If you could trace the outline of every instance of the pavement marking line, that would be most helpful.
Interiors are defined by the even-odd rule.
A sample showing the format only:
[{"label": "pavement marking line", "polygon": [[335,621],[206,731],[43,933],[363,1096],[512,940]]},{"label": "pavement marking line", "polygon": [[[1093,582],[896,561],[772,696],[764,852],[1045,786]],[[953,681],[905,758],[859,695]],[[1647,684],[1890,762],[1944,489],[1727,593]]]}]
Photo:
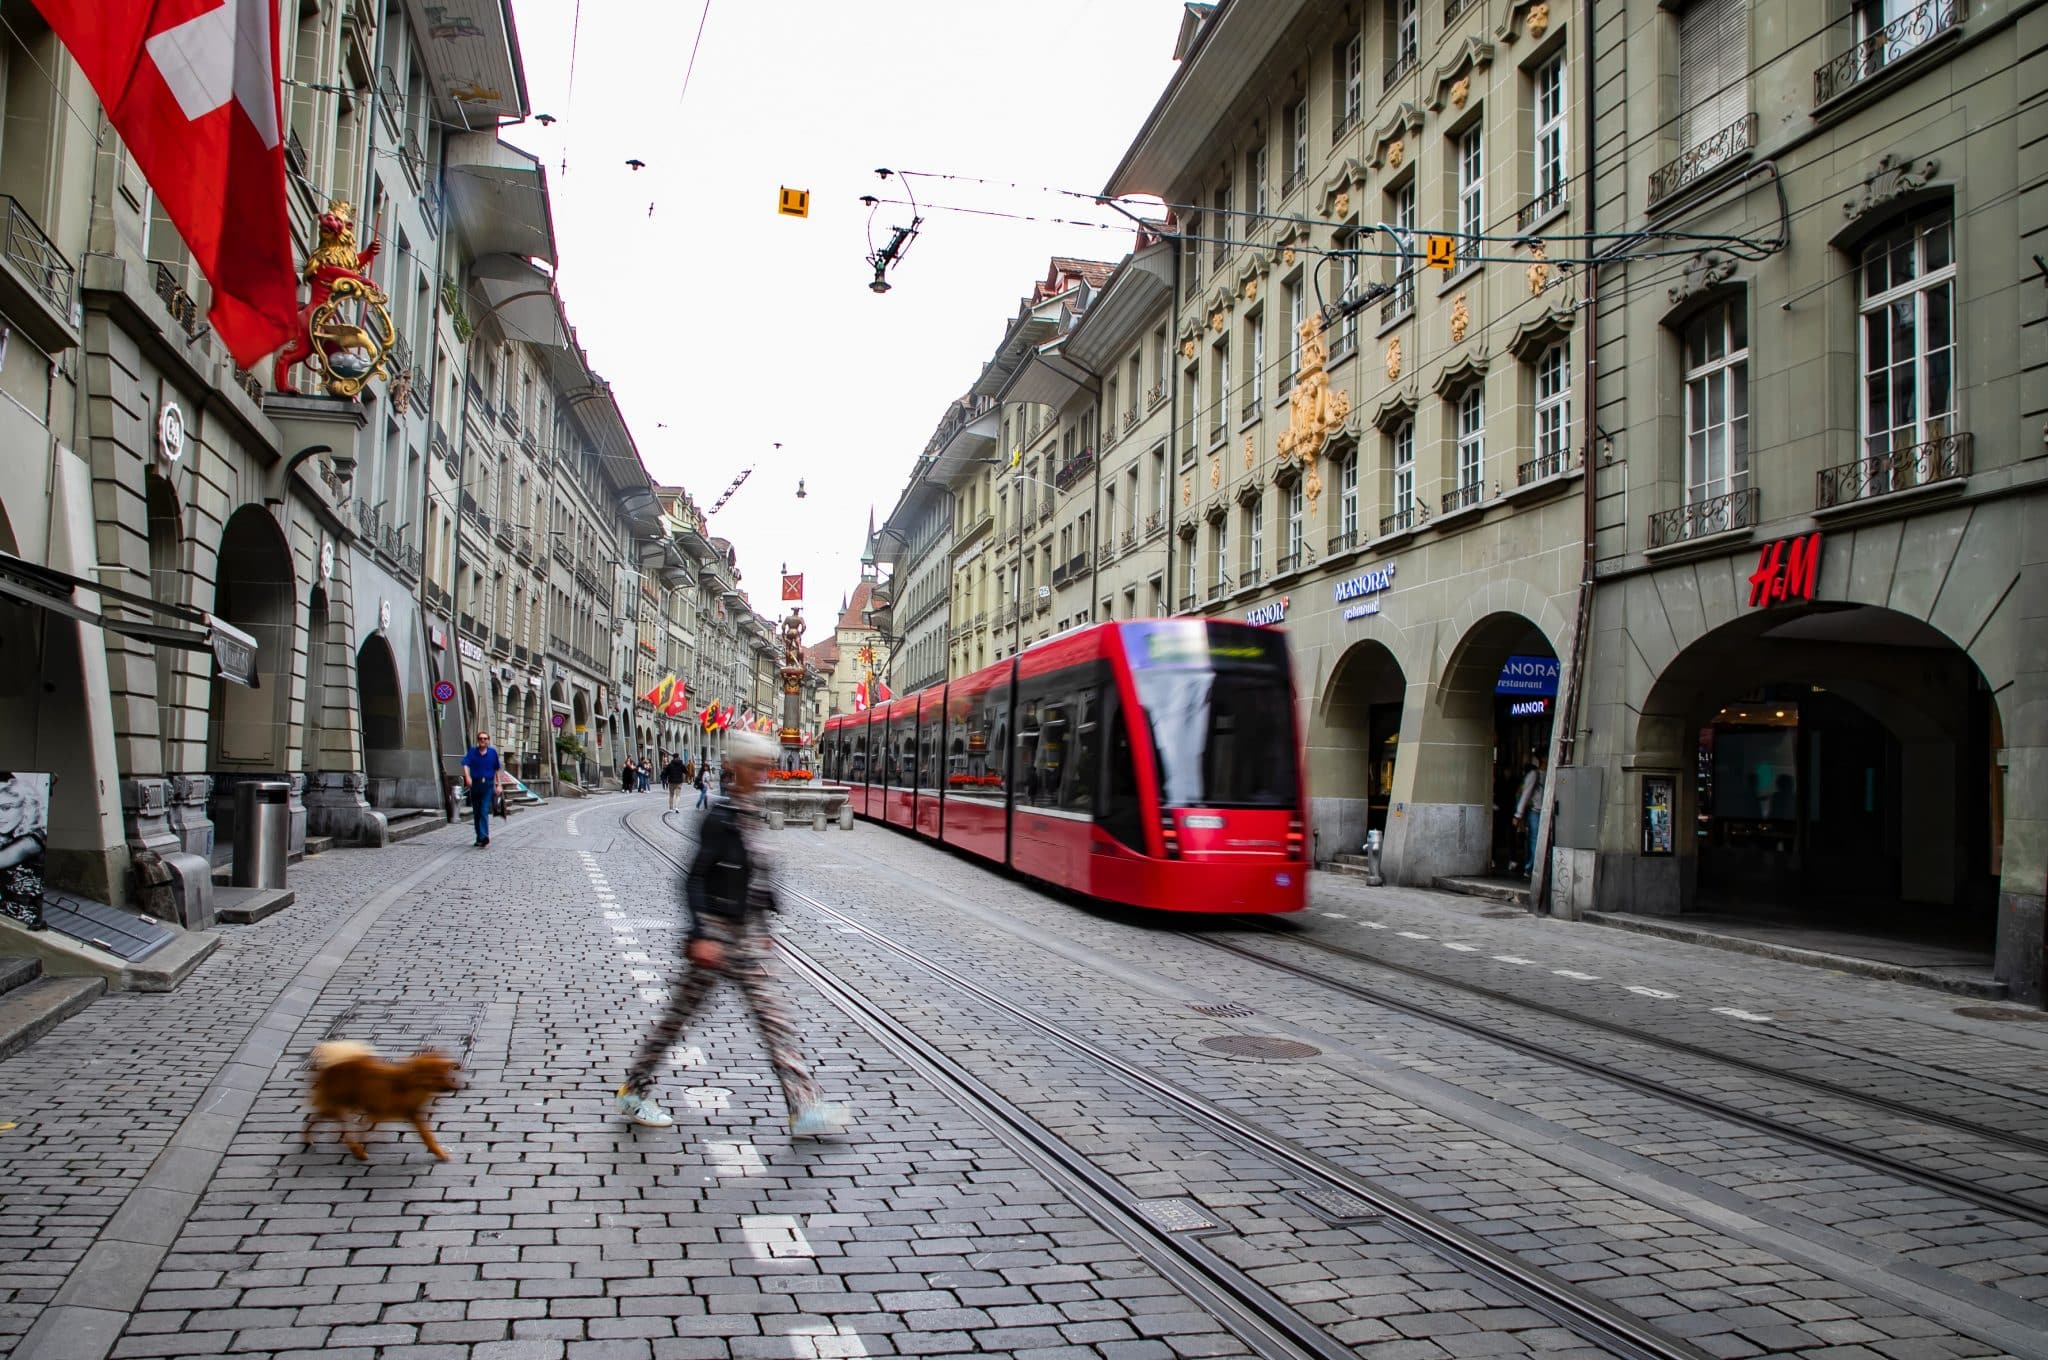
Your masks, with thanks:
[{"label": "pavement marking line", "polygon": [[661,1005],[667,1001],[667,993],[665,988],[655,987],[643,987],[637,992],[641,999],[651,1004]]},{"label": "pavement marking line", "polygon": [[1328,911],[1320,913],[1332,920],[1346,920],[1350,919],[1346,914]]},{"label": "pavement marking line", "polygon": [[[112,1350],[192,1212],[201,1201],[268,1080],[326,988],[370,930],[393,907],[408,900],[419,887],[467,856],[470,847],[452,846],[368,899],[317,944],[304,966],[280,986],[274,1001],[252,1020],[234,1054],[228,1058],[88,1248],[75,1263],[12,1352],[17,1359],[103,1360]],[[244,1075],[254,1070],[265,1077],[254,1089],[244,1084]]]},{"label": "pavement marking line", "polygon": [[1632,993],[1655,999],[1677,999],[1677,993],[1667,991],[1640,985],[1630,985],[1625,989]]},{"label": "pavement marking line", "polygon": [[636,983],[657,983],[660,979],[658,973],[651,969],[634,968],[629,970],[631,976]]},{"label": "pavement marking line", "polygon": [[699,1068],[705,1066],[707,1061],[706,1055],[701,1046],[689,1045],[672,1051],[664,1058],[668,1066],[683,1068]]},{"label": "pavement marking line", "polygon": [[791,1355],[799,1360],[863,1360],[871,1354],[858,1333],[848,1324],[798,1324],[780,1335],[790,1343]]},{"label": "pavement marking line", "polygon": [[1733,1007],[1713,1007],[1711,1012],[1743,1021],[1759,1023],[1769,1022],[1774,1018],[1766,1014],[1760,1014]]},{"label": "pavement marking line", "polygon": [[817,1257],[817,1251],[805,1234],[796,1216],[784,1214],[753,1214],[740,1216],[740,1228],[743,1240],[757,1260],[767,1260]]},{"label": "pavement marking line", "polygon": [[1554,969],[1552,974],[1570,979],[1583,981],[1598,980],[1598,976],[1568,969]]},{"label": "pavement marking line", "polygon": [[684,1103],[693,1109],[712,1112],[722,1112],[729,1109],[731,1093],[727,1088],[707,1087],[688,1088],[684,1093]]},{"label": "pavement marking line", "polygon": [[1491,956],[1494,960],[1516,965],[1534,965],[1536,961],[1518,956],[1510,955],[1495,955]]},{"label": "pavement marking line", "polygon": [[716,1170],[722,1175],[749,1177],[765,1175],[767,1169],[765,1161],[753,1143],[745,1141],[707,1141],[704,1146]]},{"label": "pavement marking line", "polygon": [[1402,938],[1421,941],[1425,941],[1433,938],[1427,934],[1410,931],[1400,931],[1396,933]]},{"label": "pavement marking line", "polygon": [[1459,952],[1475,952],[1479,947],[1471,944],[1452,942],[1442,942],[1444,948]]},{"label": "pavement marking line", "polygon": [[1384,923],[1368,921],[1363,923],[1368,929],[1381,930],[1389,929]]}]

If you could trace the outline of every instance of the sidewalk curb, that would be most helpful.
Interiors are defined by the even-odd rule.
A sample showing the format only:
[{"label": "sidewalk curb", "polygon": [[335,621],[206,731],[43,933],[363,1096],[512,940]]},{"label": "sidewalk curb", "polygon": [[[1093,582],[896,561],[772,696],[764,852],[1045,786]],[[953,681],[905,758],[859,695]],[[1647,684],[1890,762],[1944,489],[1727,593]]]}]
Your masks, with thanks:
[{"label": "sidewalk curb", "polygon": [[2007,986],[1992,979],[1967,977],[1903,965],[1723,934],[1666,920],[1619,913],[1584,912],[1577,919],[1583,922],[1723,950],[1889,981],[1901,982],[1959,995],[1994,1000],[2007,1000]]}]

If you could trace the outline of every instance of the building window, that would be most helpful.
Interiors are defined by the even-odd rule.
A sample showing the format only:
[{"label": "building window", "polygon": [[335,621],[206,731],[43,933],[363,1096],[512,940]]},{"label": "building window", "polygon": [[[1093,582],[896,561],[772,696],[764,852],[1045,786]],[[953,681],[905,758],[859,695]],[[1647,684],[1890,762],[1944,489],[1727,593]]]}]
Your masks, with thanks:
[{"label": "building window", "polygon": [[1536,459],[1531,480],[1561,472],[1568,464],[1571,438],[1570,385],[1570,360],[1568,343],[1560,342],[1543,351],[1536,363]]},{"label": "building window", "polygon": [[1263,573],[1263,501],[1256,501],[1246,508],[1247,556],[1247,583],[1256,582]]},{"label": "building window", "polygon": [[1183,271],[1188,289],[1191,293],[1200,280],[1201,252],[1201,219],[1198,213],[1190,213],[1183,228]]},{"label": "building window", "polygon": [[1419,0],[1395,0],[1388,12],[1388,53],[1385,65],[1384,83],[1389,86],[1414,69],[1417,61],[1419,42]]},{"label": "building window", "polygon": [[[1415,178],[1412,174],[1405,183],[1394,192],[1391,213],[1391,224],[1404,233],[1404,239],[1413,243],[1417,225],[1417,195]],[[1395,293],[1391,303],[1395,314],[1413,313],[1415,304],[1415,272],[1419,265],[1394,258],[1389,265],[1397,272],[1394,279]]]},{"label": "building window", "polygon": [[1461,270],[1482,251],[1481,236],[1485,231],[1483,146],[1482,127],[1475,123],[1459,140],[1457,147],[1457,220],[1466,258],[1459,260]]},{"label": "building window", "polygon": [[1567,193],[1567,148],[1568,142],[1565,61],[1562,53],[1542,66],[1536,73],[1534,90],[1533,199],[1528,216],[1532,222],[1548,215],[1565,204]]},{"label": "building window", "polygon": [[[1265,214],[1268,209],[1268,187],[1267,183],[1268,149],[1263,131],[1258,144],[1247,153],[1245,168],[1248,206],[1254,214]],[[1250,225],[1257,227],[1256,221]]]},{"label": "building window", "polygon": [[1741,298],[1709,309],[1687,325],[1684,336],[1688,504],[1743,490],[1748,486],[1746,313]]},{"label": "building window", "polygon": [[1362,257],[1359,251],[1363,244],[1354,223],[1339,231],[1336,242],[1340,251],[1339,260],[1340,297],[1345,305],[1345,313],[1340,323],[1332,350],[1335,357],[1346,355],[1357,349],[1358,314],[1349,307],[1357,301],[1360,292]]},{"label": "building window", "polygon": [[1232,382],[1229,342],[1227,338],[1213,346],[1211,373],[1211,407],[1210,438],[1212,443],[1222,440],[1227,435]]},{"label": "building window", "polygon": [[1183,439],[1181,451],[1181,463],[1183,467],[1191,466],[1196,456],[1199,443],[1199,406],[1200,390],[1198,369],[1193,365],[1184,370],[1183,387]]},{"label": "building window", "polygon": [[1228,256],[1231,236],[1232,200],[1231,188],[1227,183],[1214,191],[1213,199],[1214,235],[1212,259],[1214,264],[1220,267]]},{"label": "building window", "polygon": [[1157,524],[1162,525],[1166,522],[1168,501],[1169,475],[1165,450],[1160,448],[1152,454],[1155,514]]},{"label": "building window", "polygon": [[1692,148],[1744,118],[1748,111],[1748,0],[1692,0],[1680,14],[1679,57],[1680,140],[1684,148]]},{"label": "building window", "polygon": [[1258,413],[1262,377],[1265,367],[1265,342],[1263,330],[1263,308],[1259,307],[1248,313],[1245,324],[1246,348],[1249,364],[1245,380],[1241,385],[1242,415],[1247,421]]},{"label": "building window", "polygon": [[1300,277],[1296,276],[1285,283],[1289,331],[1288,350],[1290,355],[1288,370],[1280,389],[1284,392],[1291,387],[1301,371],[1301,329],[1305,316],[1305,294]]},{"label": "building window", "polygon": [[1903,224],[1864,246],[1861,259],[1862,293],[1863,434],[1866,457],[1880,458],[1954,433],[1956,426],[1955,336],[1953,328],[1953,305],[1956,273],[1951,215],[1945,208],[1939,214]]},{"label": "building window", "polygon": [[1227,516],[1216,520],[1214,532],[1214,582],[1219,594],[1230,587],[1230,579],[1228,569],[1230,548],[1228,530],[1229,520]]},{"label": "building window", "polygon": [[1389,522],[1384,529],[1412,527],[1416,503],[1415,490],[1415,435],[1414,422],[1411,418],[1402,421],[1395,429],[1390,440],[1391,482],[1389,500]]},{"label": "building window", "polygon": [[1332,142],[1338,141],[1362,120],[1364,91],[1363,78],[1363,37],[1355,34],[1348,41],[1338,45],[1333,55],[1333,73],[1334,85]]},{"label": "building window", "polygon": [[1339,477],[1338,513],[1340,538],[1346,547],[1356,546],[1358,538],[1359,498],[1359,457],[1355,450],[1344,462]]},{"label": "building window", "polygon": [[1485,445],[1485,420],[1483,387],[1475,383],[1465,389],[1458,399],[1456,414],[1456,456],[1455,481],[1460,504],[1474,503],[1478,498],[1478,489],[1483,481]]},{"label": "building window", "polygon": [[1295,102],[1288,111],[1287,122],[1289,141],[1289,168],[1287,182],[1283,190],[1283,196],[1291,193],[1305,180],[1308,167],[1309,121],[1308,101],[1304,98]]},{"label": "building window", "polygon": [[1289,486],[1287,494],[1286,531],[1287,561],[1292,569],[1299,569],[1305,565],[1303,551],[1305,494],[1302,482],[1298,479]]}]

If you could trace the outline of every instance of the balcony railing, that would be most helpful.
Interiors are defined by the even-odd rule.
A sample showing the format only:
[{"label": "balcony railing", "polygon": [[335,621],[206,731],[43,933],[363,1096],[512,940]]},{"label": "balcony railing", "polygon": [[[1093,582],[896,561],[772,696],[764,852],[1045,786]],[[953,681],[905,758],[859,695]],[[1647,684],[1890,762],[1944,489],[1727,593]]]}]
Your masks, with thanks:
[{"label": "balcony railing", "polygon": [[376,91],[385,114],[396,123],[402,116],[403,97],[396,75],[389,66],[379,68]]},{"label": "balcony railing", "polygon": [[[1284,179],[1281,190],[1282,200],[1292,195],[1302,184],[1306,177],[1306,170],[1301,167],[1295,167]],[[1191,603],[1183,607],[1191,607]]]},{"label": "balcony railing", "polygon": [[1654,205],[1746,154],[1755,147],[1758,124],[1755,114],[1747,114],[1733,123],[1685,149],[1679,156],[1652,172],[1649,183],[1649,201]]},{"label": "balcony railing", "polygon": [[1443,21],[1446,27],[1452,24],[1464,13],[1474,5],[1475,0],[1445,0]]},{"label": "balcony railing", "polygon": [[1316,559],[1312,549],[1304,542],[1299,548],[1276,559],[1274,577],[1304,570],[1313,565]]},{"label": "balcony railing", "polygon": [[0,196],[5,208],[4,237],[0,237],[0,252],[29,285],[62,316],[69,320],[76,271],[17,200],[9,196]]},{"label": "balcony railing", "polygon": [[1046,613],[1050,612],[1052,601],[1050,594],[1037,597],[1035,608],[1036,613]]},{"label": "balcony railing", "polygon": [[1561,448],[1539,453],[1537,457],[1519,464],[1517,468],[1517,487],[1523,487],[1533,485],[1564,472],[1573,466],[1575,461],[1571,449]]},{"label": "balcony railing", "polygon": [[1212,602],[1220,600],[1230,593],[1234,588],[1228,577],[1224,577],[1210,584],[1208,588],[1208,599]]},{"label": "balcony railing", "polygon": [[1417,53],[1413,50],[1407,50],[1390,57],[1385,64],[1383,79],[1383,92],[1390,89],[1415,69],[1417,62]]},{"label": "balcony railing", "polygon": [[1483,482],[1476,481],[1457,486],[1443,495],[1441,502],[1442,513],[1446,514],[1478,504],[1483,494]]},{"label": "balcony railing", "polygon": [[288,132],[285,147],[285,153],[288,170],[297,174],[302,179],[306,176],[308,167],[308,158],[302,141],[295,129]]},{"label": "balcony railing", "polygon": [[1179,612],[1193,612],[1199,602],[1197,595],[1190,593],[1182,596],[1179,603]]},{"label": "balcony railing", "polygon": [[1096,459],[1095,450],[1091,447],[1081,450],[1071,459],[1055,471],[1053,481],[1061,492],[1069,490],[1094,466]]},{"label": "balcony railing", "polygon": [[513,660],[516,664],[523,667],[531,663],[532,657],[531,651],[525,644],[515,644],[512,649]]},{"label": "balcony railing", "polygon": [[1917,488],[1967,476],[1971,469],[1972,436],[1968,432],[1953,434],[1821,471],[1817,475],[1817,508],[1825,509],[1878,498]]},{"label": "balcony railing", "polygon": [[1147,409],[1155,409],[1166,401],[1168,394],[1166,382],[1162,379],[1151,386],[1146,395]]},{"label": "balcony railing", "polygon": [[991,528],[994,523],[993,510],[985,510],[965,521],[955,538],[956,544],[965,544]]},{"label": "balcony railing", "polygon": [[1547,218],[1564,207],[1568,200],[1568,181],[1564,181],[1538,193],[1522,205],[1517,214],[1517,229],[1526,229],[1533,223]]},{"label": "balcony railing", "polygon": [[356,517],[361,534],[366,538],[374,541],[378,531],[380,517],[378,508],[370,503],[359,498],[354,501]]},{"label": "balcony railing", "polygon": [[1089,567],[1090,557],[1089,551],[1085,549],[1074,554],[1065,565],[1070,579],[1075,578],[1087,571]]},{"label": "balcony railing", "polygon": [[1063,564],[1053,569],[1050,580],[1051,585],[1057,588],[1066,585],[1071,575],[1069,567]]},{"label": "balcony railing", "polygon": [[424,591],[425,597],[430,606],[444,610],[449,607],[450,601],[449,592],[437,582],[430,580],[424,583]]},{"label": "balcony railing", "polygon": [[494,633],[492,640],[494,650],[502,654],[510,654],[511,648],[511,641],[509,635],[504,633]]},{"label": "balcony railing", "polygon": [[986,610],[975,613],[971,626],[976,631],[987,628],[989,616]]},{"label": "balcony railing", "polygon": [[1380,536],[1407,531],[1415,527],[1416,508],[1411,505],[1403,509],[1382,517],[1379,529]]},{"label": "balcony railing", "polygon": [[1040,523],[1048,522],[1054,517],[1055,507],[1051,498],[1046,498],[1042,503],[1039,510],[1038,519]]},{"label": "balcony railing", "polygon": [[1263,576],[1263,568],[1255,564],[1244,569],[1238,579],[1238,589],[1248,589],[1259,584]]},{"label": "balcony railing", "polygon": [[1123,414],[1121,422],[1121,429],[1124,434],[1128,434],[1135,429],[1141,418],[1141,412],[1134,407]]},{"label": "balcony railing", "polygon": [[1166,526],[1165,516],[1159,512],[1154,512],[1146,517],[1144,528],[1145,536],[1149,539],[1162,533]]},{"label": "balcony railing", "polygon": [[1649,545],[1652,549],[1752,527],[1757,523],[1760,495],[1757,488],[1751,487],[1714,497],[1698,499],[1675,509],[1656,512],[1649,519]]},{"label": "balcony railing", "polygon": [[1328,554],[1335,555],[1354,550],[1360,546],[1362,541],[1360,531],[1356,528],[1332,535],[1328,541]]},{"label": "balcony railing", "polygon": [[188,339],[196,337],[200,324],[200,316],[197,303],[185,288],[177,270],[167,263],[159,261],[155,263],[154,277],[155,291],[166,307],[172,319],[184,332]]},{"label": "balcony railing", "polygon": [[485,630],[475,617],[467,612],[458,615],[458,625],[459,631],[480,641],[485,637]]},{"label": "balcony railing", "polygon": [[1934,38],[1957,27],[1962,6],[1955,0],[1930,0],[1858,41],[1850,50],[1814,71],[1814,103],[1821,106],[1880,72]]},{"label": "balcony railing", "polygon": [[1122,531],[1120,537],[1120,547],[1126,551],[1131,550],[1135,546],[1137,539],[1137,529],[1133,527]]},{"label": "balcony railing", "polygon": [[1385,327],[1413,313],[1415,305],[1415,292],[1412,277],[1395,282],[1394,291],[1382,304],[1380,311],[1380,324]]},{"label": "balcony railing", "polygon": [[417,183],[423,175],[426,160],[425,153],[420,145],[415,130],[408,127],[404,134],[400,150],[400,158],[409,176]]}]

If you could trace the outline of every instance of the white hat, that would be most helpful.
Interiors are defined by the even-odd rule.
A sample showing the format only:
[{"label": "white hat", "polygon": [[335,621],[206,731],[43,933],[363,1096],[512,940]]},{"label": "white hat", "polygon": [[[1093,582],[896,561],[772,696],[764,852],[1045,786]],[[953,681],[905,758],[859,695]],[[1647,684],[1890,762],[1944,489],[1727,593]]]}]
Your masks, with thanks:
[{"label": "white hat", "polygon": [[725,761],[729,764],[743,762],[775,763],[779,755],[778,747],[764,736],[751,732],[741,731],[727,734],[725,746]]}]

